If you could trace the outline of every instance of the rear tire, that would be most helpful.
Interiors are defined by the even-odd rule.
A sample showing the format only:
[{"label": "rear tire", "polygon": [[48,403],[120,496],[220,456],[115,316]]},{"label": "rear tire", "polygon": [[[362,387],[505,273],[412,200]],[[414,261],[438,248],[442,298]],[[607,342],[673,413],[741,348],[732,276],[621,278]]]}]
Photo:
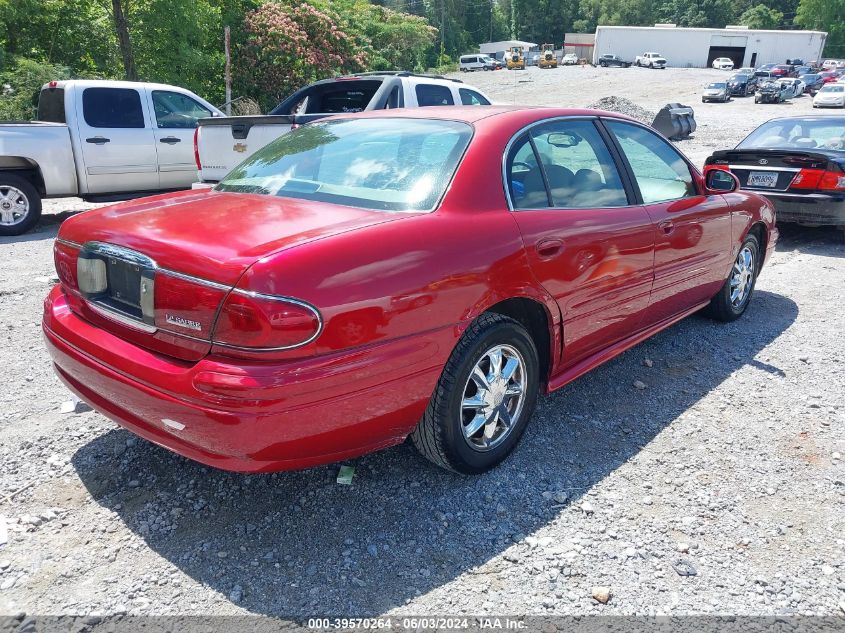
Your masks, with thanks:
[{"label": "rear tire", "polygon": [[536,347],[529,334],[519,322],[503,315],[486,313],[472,323],[457,344],[445,366],[423,417],[411,435],[412,443],[422,455],[440,467],[464,474],[478,474],[493,468],[506,458],[515,447],[524,431],[536,405],[539,388],[539,361]]},{"label": "rear tire", "polygon": [[760,244],[756,236],[751,234],[746,237],[741,246],[727,279],[718,293],[712,298],[707,310],[711,317],[722,322],[730,322],[739,318],[744,312],[750,302],[754,289],[761,264]]},{"label": "rear tire", "polygon": [[42,207],[40,195],[33,185],[26,179],[11,173],[1,173],[0,178],[0,236],[13,236],[22,234],[32,229],[41,217]]}]

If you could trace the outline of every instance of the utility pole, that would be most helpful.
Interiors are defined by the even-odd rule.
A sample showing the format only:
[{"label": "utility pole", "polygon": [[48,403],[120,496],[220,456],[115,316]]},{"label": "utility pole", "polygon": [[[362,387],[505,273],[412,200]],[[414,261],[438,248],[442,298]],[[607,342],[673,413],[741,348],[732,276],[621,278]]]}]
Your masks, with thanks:
[{"label": "utility pole", "polygon": [[231,65],[230,42],[230,28],[227,24],[224,29],[225,66],[225,110],[227,116],[231,116],[231,101],[232,97],[231,92]]},{"label": "utility pole", "polygon": [[445,51],[445,33],[446,29],[445,25],[446,15],[446,0],[441,0],[441,19],[440,23],[441,45],[441,55],[443,55]]}]

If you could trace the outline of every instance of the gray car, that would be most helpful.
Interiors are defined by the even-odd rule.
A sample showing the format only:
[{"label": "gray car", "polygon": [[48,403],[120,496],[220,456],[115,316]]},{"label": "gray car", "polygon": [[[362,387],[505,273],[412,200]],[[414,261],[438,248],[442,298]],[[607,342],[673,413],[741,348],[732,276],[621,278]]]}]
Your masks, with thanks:
[{"label": "gray car", "polygon": [[730,92],[726,82],[712,82],[706,86],[702,94],[702,102],[716,101],[719,102],[726,102],[731,99]]}]

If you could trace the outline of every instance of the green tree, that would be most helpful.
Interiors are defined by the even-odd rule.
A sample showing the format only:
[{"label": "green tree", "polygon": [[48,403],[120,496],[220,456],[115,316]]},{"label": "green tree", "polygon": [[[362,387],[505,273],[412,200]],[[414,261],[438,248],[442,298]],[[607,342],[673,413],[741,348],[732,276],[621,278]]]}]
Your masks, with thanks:
[{"label": "green tree", "polygon": [[246,15],[244,29],[246,40],[242,43],[236,73],[238,83],[247,95],[257,100],[263,108],[270,108],[304,84],[340,73],[362,70],[367,65],[366,53],[358,48],[353,37],[338,26],[340,18],[330,10],[320,10],[311,5],[269,1]]},{"label": "green tree", "polygon": [[66,67],[38,62],[24,58],[16,58],[7,69],[0,73],[0,120],[30,120],[35,118],[38,95],[43,84],[53,80],[59,80],[69,78],[70,70]]},{"label": "green tree", "polygon": [[807,29],[826,31],[828,35],[824,52],[826,56],[835,57],[845,56],[845,9],[845,0],[800,0],[795,19],[796,24]]},{"label": "green tree", "polygon": [[752,29],[777,29],[781,24],[783,16],[781,12],[761,4],[757,4],[744,12],[739,19],[739,23],[747,26]]}]

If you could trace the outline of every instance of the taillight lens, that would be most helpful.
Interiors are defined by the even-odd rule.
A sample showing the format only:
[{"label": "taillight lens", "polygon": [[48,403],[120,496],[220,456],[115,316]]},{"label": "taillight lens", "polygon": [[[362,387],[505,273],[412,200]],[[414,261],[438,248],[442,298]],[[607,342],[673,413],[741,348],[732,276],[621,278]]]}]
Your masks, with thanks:
[{"label": "taillight lens", "polygon": [[820,182],[819,189],[824,190],[845,191],[845,174],[841,173],[827,171],[822,177]]},{"label": "taillight lens", "polygon": [[62,284],[67,288],[75,291],[79,290],[77,275],[77,260],[79,255],[80,249],[57,240],[54,244],[54,261],[57,274]]},{"label": "taillight lens", "polygon": [[193,144],[195,163],[198,171],[202,169],[200,159],[198,147],[198,138],[200,127],[196,126],[193,138]]},{"label": "taillight lens", "polygon": [[316,309],[302,302],[286,298],[258,294],[235,290],[228,295],[221,310],[215,327],[213,341],[217,345],[248,351],[277,350],[298,347],[316,338],[322,326],[321,318]]},{"label": "taillight lens", "polygon": [[791,189],[819,190],[834,191],[845,191],[845,174],[838,172],[828,171],[820,169],[802,169],[795,177],[790,185]]},{"label": "taillight lens", "polygon": [[208,340],[210,337],[216,314],[227,291],[226,289],[203,285],[168,274],[156,274],[155,281],[154,321],[157,328]]}]

